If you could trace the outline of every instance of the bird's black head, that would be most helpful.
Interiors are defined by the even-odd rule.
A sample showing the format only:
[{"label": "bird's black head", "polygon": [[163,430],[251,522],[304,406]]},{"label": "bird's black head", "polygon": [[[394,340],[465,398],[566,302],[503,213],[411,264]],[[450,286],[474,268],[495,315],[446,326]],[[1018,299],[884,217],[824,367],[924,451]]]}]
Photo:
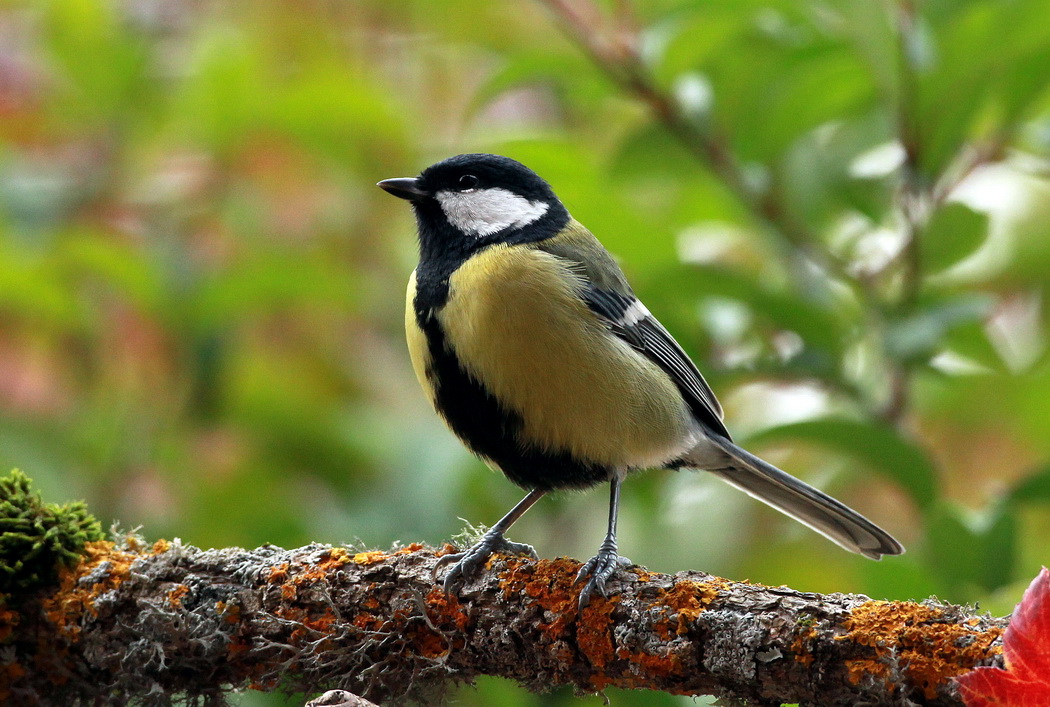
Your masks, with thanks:
[{"label": "bird's black head", "polygon": [[392,194],[411,201],[416,213],[423,257],[434,250],[447,254],[451,252],[467,254],[492,243],[538,241],[555,235],[568,222],[569,214],[546,182],[526,166],[510,158],[489,154],[462,154],[427,167],[418,177],[382,180],[377,185]]}]

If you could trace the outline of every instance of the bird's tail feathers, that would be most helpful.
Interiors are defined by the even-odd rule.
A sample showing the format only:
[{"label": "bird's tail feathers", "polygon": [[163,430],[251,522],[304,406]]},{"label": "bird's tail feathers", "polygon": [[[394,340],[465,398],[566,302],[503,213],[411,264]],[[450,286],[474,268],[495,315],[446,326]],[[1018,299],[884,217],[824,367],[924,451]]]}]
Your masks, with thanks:
[{"label": "bird's tail feathers", "polygon": [[764,461],[721,436],[711,434],[706,441],[715,444],[730,458],[730,464],[722,468],[707,470],[732,485],[811,528],[846,549],[877,560],[883,555],[897,555],[904,552],[903,546],[887,532],[841,502]]}]

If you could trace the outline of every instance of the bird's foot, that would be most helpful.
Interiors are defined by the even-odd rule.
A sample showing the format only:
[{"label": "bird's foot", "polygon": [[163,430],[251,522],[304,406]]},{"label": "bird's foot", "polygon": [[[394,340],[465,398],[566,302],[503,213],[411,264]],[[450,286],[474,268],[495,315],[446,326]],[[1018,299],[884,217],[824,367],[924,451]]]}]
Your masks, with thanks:
[{"label": "bird's foot", "polygon": [[579,597],[579,609],[581,610],[589,604],[591,596],[596,592],[603,597],[607,596],[605,584],[617,569],[627,567],[633,564],[630,560],[618,555],[616,544],[607,540],[601,546],[598,553],[581,567],[574,582],[580,583],[589,575],[591,576],[581,591]]},{"label": "bird's foot", "polygon": [[453,594],[464,583],[477,572],[492,554],[499,553],[528,556],[533,559],[539,559],[533,547],[527,544],[509,541],[499,532],[490,529],[479,541],[465,551],[441,556],[433,570],[435,577],[438,570],[446,564],[455,563],[449,570],[443,581],[443,589],[446,594]]}]

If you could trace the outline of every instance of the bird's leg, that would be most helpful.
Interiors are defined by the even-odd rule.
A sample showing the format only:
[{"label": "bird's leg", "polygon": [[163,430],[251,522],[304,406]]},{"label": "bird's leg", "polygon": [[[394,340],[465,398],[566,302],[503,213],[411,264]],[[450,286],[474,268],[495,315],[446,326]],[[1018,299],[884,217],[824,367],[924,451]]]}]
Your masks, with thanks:
[{"label": "bird's leg", "polygon": [[542,490],[533,490],[482,536],[478,542],[463,552],[445,555],[439,559],[433,570],[435,574],[443,566],[451,562],[456,562],[447,573],[443,582],[443,587],[446,594],[450,594],[480,567],[492,554],[499,552],[537,557],[535,550],[529,545],[505,540],[504,533],[533,505],[547,492]]},{"label": "bird's leg", "polygon": [[579,595],[579,606],[581,610],[588,605],[592,594],[596,591],[604,597],[606,596],[605,583],[616,569],[632,565],[631,561],[617,555],[616,533],[622,476],[616,474],[611,481],[611,485],[608,532],[597,554],[582,566],[576,578],[577,584],[590,574],[590,578]]}]

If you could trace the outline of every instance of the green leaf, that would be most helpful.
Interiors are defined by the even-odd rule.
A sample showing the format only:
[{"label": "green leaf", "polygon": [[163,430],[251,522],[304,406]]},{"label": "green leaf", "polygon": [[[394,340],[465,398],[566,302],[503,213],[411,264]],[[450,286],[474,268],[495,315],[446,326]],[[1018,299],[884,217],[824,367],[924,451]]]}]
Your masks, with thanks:
[{"label": "green leaf", "polygon": [[127,243],[108,238],[102,233],[87,231],[79,231],[67,235],[62,244],[62,254],[68,267],[82,277],[86,276],[130,298],[138,306],[151,311],[158,310],[163,298],[163,281],[154,264],[141,252]]},{"label": "green leaf", "polygon": [[986,315],[991,305],[989,297],[973,294],[954,294],[948,297],[933,298],[923,304],[917,312],[891,322],[886,335],[886,346],[888,354],[896,360],[922,361],[941,349],[949,332],[958,326],[975,322]]},{"label": "green leaf", "polygon": [[861,0],[857,2],[836,3],[833,10],[838,13],[842,33],[849,39],[855,51],[863,60],[882,94],[892,101],[898,100],[899,58],[897,52],[895,6]]},{"label": "green leaf", "polygon": [[989,89],[997,93],[1003,109],[1002,123],[1011,126],[1021,120],[1033,105],[1045,94],[1050,83],[1050,74],[1044,68],[1050,64],[1050,25],[1045,21],[1047,9],[1045,0],[1017,0],[1010,3],[1003,3],[1000,7],[998,36],[1009,36],[1009,43],[997,42],[994,47],[997,64],[996,80]]},{"label": "green leaf", "polygon": [[1008,495],[1008,502],[1012,504],[1043,503],[1050,501],[1050,465],[1018,481]]},{"label": "green leaf", "polygon": [[914,97],[904,96],[914,114],[914,124],[921,127],[920,171],[928,180],[935,180],[957,154],[969,136],[993,85],[995,51],[990,46],[991,41],[1003,44],[1003,36],[998,34],[994,21],[996,9],[989,3],[959,4],[946,12],[943,18],[931,18],[929,25],[918,22],[917,27],[927,31],[924,38],[930,46],[931,63],[914,69],[917,84]]},{"label": "green leaf", "polygon": [[749,444],[763,444],[788,440],[795,440],[823,446],[862,462],[878,473],[900,485],[920,508],[928,507],[937,497],[937,480],[934,466],[923,450],[913,443],[904,439],[893,429],[877,423],[834,418],[826,418],[778,426],[761,431],[748,439]]},{"label": "green leaf", "polygon": [[197,290],[193,301],[196,323],[204,330],[263,313],[270,313],[311,306],[323,309],[337,309],[350,310],[356,305],[358,291],[348,285],[345,273],[334,264],[300,254],[293,256],[277,252],[260,255],[234,269],[219,273],[201,283]]},{"label": "green leaf", "polygon": [[695,71],[734,43],[752,22],[754,8],[746,7],[747,3],[706,2],[696,4],[688,10],[686,16],[677,15],[665,24],[670,26],[666,32],[668,36],[661,60],[656,68],[657,76],[668,83],[681,73]]},{"label": "green leaf", "polygon": [[655,179],[660,178],[668,180],[681,179],[706,170],[703,164],[694,157],[680,140],[676,139],[664,125],[645,122],[641,127],[627,136],[623,141],[610,166],[610,170],[617,179],[625,179],[630,177]]},{"label": "green leaf", "polygon": [[982,322],[974,321],[953,328],[946,336],[944,342],[945,348],[992,370],[1001,373],[1004,369],[1002,358],[997,350],[990,340]]},{"label": "green leaf", "polygon": [[997,504],[981,514],[968,514],[957,505],[941,501],[929,509],[924,520],[927,534],[926,559],[931,570],[945,585],[953,600],[974,600],[985,592],[994,590],[1012,581],[1015,557],[1017,526],[1012,510],[1005,505]]},{"label": "green leaf", "polygon": [[688,266],[660,272],[657,279],[666,286],[657,291],[649,307],[655,311],[670,311],[684,307],[695,322],[695,307],[698,299],[709,297],[729,298],[738,301],[750,309],[758,320],[770,331],[793,331],[801,337],[806,347],[825,353],[836,359],[842,354],[844,342],[848,340],[849,315],[836,307],[823,307],[816,303],[802,298],[795,292],[778,290],[763,284],[747,274],[719,267],[701,266]]},{"label": "green leaf", "polygon": [[854,171],[858,158],[875,148],[889,144],[893,138],[893,127],[883,111],[874,110],[863,116],[820,127],[797,140],[779,161],[777,183],[787,197],[787,201],[800,219],[817,227],[824,226],[830,233],[838,229],[844,212],[853,211],[861,213],[873,224],[881,223],[892,202],[892,195],[896,188],[893,169],[877,176],[857,176]]},{"label": "green leaf", "polygon": [[212,30],[199,39],[194,54],[187,59],[188,78],[180,85],[174,111],[189,134],[219,154],[228,155],[237,151],[250,139],[271,96],[271,87],[266,86],[263,52],[255,38],[221,27]]},{"label": "green leaf", "polygon": [[1006,267],[996,278],[1001,285],[1008,288],[1045,287],[1050,266],[1050,180],[1040,180],[1030,179],[1027,184],[1024,202],[1013,217],[1010,232],[1012,256],[1006,263]]},{"label": "green leaf", "polygon": [[7,234],[0,230],[0,314],[11,315],[21,318],[43,331],[54,329],[61,331],[76,330],[85,324],[88,315],[87,308],[69,281],[58,270],[51,259],[38,257],[16,247],[14,242],[5,241]]},{"label": "green leaf", "polygon": [[924,270],[928,273],[939,272],[957,263],[973,253],[986,239],[988,234],[989,218],[987,214],[979,212],[960,202],[949,202],[934,213],[920,237],[920,251]]},{"label": "green leaf", "polygon": [[777,121],[765,121],[765,127],[760,134],[768,146],[769,154],[781,154],[797,139],[812,129],[822,125],[861,115],[872,104],[876,90],[863,66],[853,54],[841,45],[816,46],[806,52],[796,52],[784,68],[782,79],[768,92],[766,109],[769,115],[777,115]]},{"label": "green leaf", "polygon": [[52,83],[52,99],[61,102],[61,111],[69,118],[79,121],[126,121],[145,106],[155,94],[156,80],[150,80],[146,37],[137,34],[115,4],[90,0],[63,0],[46,4],[45,19],[48,36],[47,49],[61,72],[60,79]]},{"label": "green leaf", "polygon": [[506,91],[529,85],[561,86],[571,93],[574,101],[585,97],[580,92],[587,94],[586,98],[593,98],[600,94],[607,94],[611,89],[608,81],[604,81],[580,53],[553,53],[546,48],[540,50],[522,50],[507,56],[504,63],[473,93],[467,115],[473,117],[483,108]]}]

